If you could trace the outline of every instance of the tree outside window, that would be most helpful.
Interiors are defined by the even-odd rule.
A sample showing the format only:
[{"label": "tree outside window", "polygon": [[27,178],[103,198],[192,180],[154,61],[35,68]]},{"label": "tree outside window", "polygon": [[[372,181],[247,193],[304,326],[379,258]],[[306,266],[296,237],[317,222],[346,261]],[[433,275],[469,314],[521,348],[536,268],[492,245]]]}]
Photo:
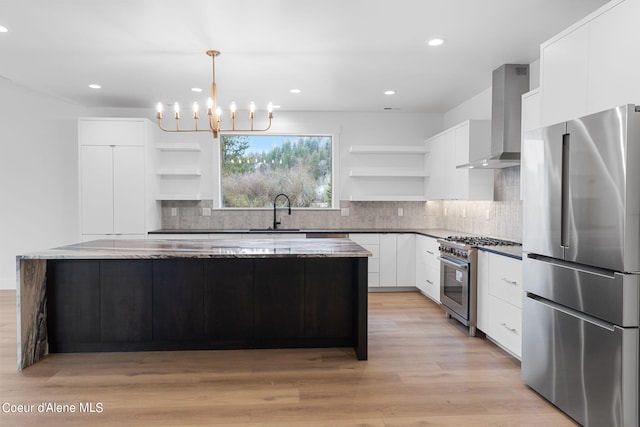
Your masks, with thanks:
[{"label": "tree outside window", "polygon": [[292,207],[307,208],[332,208],[332,136],[250,135],[233,135],[221,135],[221,166],[222,206],[232,208],[257,208],[272,207],[275,196],[280,193],[285,193],[290,197]]}]

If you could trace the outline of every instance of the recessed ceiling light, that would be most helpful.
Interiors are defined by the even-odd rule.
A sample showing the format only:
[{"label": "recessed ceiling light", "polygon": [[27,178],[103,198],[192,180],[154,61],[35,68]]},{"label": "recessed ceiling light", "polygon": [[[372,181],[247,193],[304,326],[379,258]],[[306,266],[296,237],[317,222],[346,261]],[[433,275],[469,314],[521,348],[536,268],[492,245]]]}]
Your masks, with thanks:
[{"label": "recessed ceiling light", "polygon": [[275,109],[279,109],[282,107],[279,105],[273,105],[271,106]]},{"label": "recessed ceiling light", "polygon": [[395,93],[396,92],[392,90],[388,90],[383,93],[386,95],[394,95]]},{"label": "recessed ceiling light", "polygon": [[300,89],[292,89],[291,88],[290,93],[294,94],[298,94],[302,92],[301,91]]},{"label": "recessed ceiling light", "polygon": [[430,46],[434,47],[442,45],[444,43],[444,39],[439,38],[435,38],[430,40],[426,43]]},{"label": "recessed ceiling light", "polygon": [[90,84],[89,87],[93,89],[101,89],[101,86],[97,84]]},{"label": "recessed ceiling light", "polygon": [[8,32],[8,29],[5,27],[0,25],[0,33],[4,33]]},{"label": "recessed ceiling light", "polygon": [[202,92],[202,89],[197,87],[193,87],[192,89],[191,87],[192,92]]}]

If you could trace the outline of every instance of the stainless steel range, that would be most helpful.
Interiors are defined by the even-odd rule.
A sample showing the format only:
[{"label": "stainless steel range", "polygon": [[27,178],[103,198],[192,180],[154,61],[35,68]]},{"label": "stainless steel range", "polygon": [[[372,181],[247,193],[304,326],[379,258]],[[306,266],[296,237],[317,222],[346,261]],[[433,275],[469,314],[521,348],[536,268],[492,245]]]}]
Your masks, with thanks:
[{"label": "stainless steel range", "polygon": [[441,269],[441,291],[440,299],[448,317],[453,317],[464,325],[469,327],[469,336],[476,336],[477,308],[477,247],[482,246],[508,246],[519,245],[518,243],[489,237],[463,236],[450,236],[438,240],[440,253]]}]

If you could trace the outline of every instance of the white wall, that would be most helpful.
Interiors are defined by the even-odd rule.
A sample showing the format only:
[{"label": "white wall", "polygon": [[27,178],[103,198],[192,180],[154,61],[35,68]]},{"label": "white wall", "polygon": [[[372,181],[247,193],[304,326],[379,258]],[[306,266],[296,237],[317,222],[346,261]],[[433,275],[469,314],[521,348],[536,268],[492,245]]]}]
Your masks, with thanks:
[{"label": "white wall", "polygon": [[458,124],[468,120],[491,120],[491,108],[492,88],[489,87],[468,100],[453,108],[444,114],[444,129],[450,128]]},{"label": "white wall", "polygon": [[0,289],[15,289],[16,255],[76,242],[79,238],[78,215],[77,128],[77,117],[84,114],[85,109],[15,85],[5,79],[0,78],[0,90],[2,101],[0,105],[0,200],[2,204],[0,214]]}]

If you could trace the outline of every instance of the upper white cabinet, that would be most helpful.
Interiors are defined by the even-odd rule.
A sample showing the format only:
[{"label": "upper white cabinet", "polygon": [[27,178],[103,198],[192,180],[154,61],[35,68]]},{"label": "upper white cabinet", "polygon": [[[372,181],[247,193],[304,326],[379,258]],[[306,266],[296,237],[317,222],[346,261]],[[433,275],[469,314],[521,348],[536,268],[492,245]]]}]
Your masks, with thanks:
[{"label": "upper white cabinet", "polygon": [[636,30],[640,9],[640,0],[613,0],[571,27],[541,45],[541,77],[542,125],[547,126],[628,103],[640,103],[640,85],[637,77],[640,66],[640,32]]},{"label": "upper white cabinet", "polygon": [[352,145],[349,150],[351,168],[348,170],[350,193],[349,198],[353,201],[420,201],[425,200],[425,178],[428,174],[425,158],[426,152],[424,145],[406,146],[390,146]]},{"label": "upper white cabinet", "polygon": [[[541,106],[540,93],[539,89],[535,89],[522,95],[521,126],[522,137],[521,138],[521,152],[524,153],[524,147],[522,146],[525,134],[536,130],[542,128],[542,110]],[[524,185],[526,165],[526,157],[522,155],[521,159],[520,192],[521,201],[524,193]]]},{"label": "upper white cabinet", "polygon": [[148,230],[159,227],[159,208],[150,196],[154,183],[150,170],[152,169],[152,153],[148,153],[149,148],[147,143],[148,121],[144,119],[121,119],[83,118],[78,121],[79,148],[79,173],[80,227],[83,240],[113,235],[144,236]]},{"label": "upper white cabinet", "polygon": [[430,176],[428,177],[427,194],[427,199],[489,200],[493,200],[494,171],[489,169],[479,169],[457,168],[457,166],[466,164],[487,154],[490,149],[490,121],[484,120],[470,120],[453,127],[427,140],[427,146],[430,152],[429,162]]}]

